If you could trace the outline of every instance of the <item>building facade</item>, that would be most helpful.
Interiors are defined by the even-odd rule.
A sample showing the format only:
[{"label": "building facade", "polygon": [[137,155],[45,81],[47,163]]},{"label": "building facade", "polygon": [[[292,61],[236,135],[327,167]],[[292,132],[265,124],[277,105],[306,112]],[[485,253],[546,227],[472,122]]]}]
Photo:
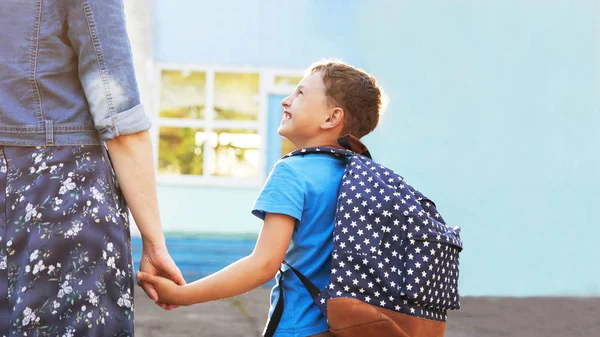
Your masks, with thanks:
[{"label": "building facade", "polygon": [[143,99],[153,117],[160,204],[166,232],[258,233],[261,224],[249,212],[269,169],[289,145],[275,133],[281,117],[280,100],[291,91],[311,62],[324,58],[338,58],[368,71],[380,80],[390,102],[378,130],[364,139],[377,160],[393,169],[435,201],[448,222],[463,227],[462,292],[468,295],[524,296],[547,295],[600,296],[600,269],[596,267],[600,249],[595,241],[600,222],[594,214],[600,202],[600,169],[598,124],[600,120],[600,25],[597,19],[600,6],[596,1],[424,1],[310,0],[292,1],[258,0],[237,1],[159,0],[127,0],[129,27]]}]

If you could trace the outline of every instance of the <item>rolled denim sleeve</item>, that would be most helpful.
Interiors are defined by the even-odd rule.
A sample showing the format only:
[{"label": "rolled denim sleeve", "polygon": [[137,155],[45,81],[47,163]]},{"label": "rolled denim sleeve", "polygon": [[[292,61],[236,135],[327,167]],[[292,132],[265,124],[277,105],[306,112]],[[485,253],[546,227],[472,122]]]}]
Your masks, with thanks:
[{"label": "rolled denim sleeve", "polygon": [[86,96],[93,121],[101,139],[111,139],[120,135],[130,134],[150,129],[151,121],[140,101],[138,85],[135,76],[130,42],[127,34],[123,0],[104,0],[98,1],[72,0],[68,10],[67,22],[69,39],[77,56],[80,81]]}]

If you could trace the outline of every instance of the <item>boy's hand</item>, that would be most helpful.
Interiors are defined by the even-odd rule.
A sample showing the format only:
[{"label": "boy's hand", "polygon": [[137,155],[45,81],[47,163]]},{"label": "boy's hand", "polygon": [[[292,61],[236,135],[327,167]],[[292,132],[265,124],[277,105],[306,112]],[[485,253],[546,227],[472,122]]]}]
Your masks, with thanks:
[{"label": "boy's hand", "polygon": [[[164,245],[158,245],[162,247],[155,248],[155,245],[150,244],[143,239],[143,245],[142,256],[139,267],[139,271],[147,273],[151,275],[160,275],[168,278],[180,285],[185,285],[186,283],[180,271],[175,264]],[[146,292],[149,297],[165,310],[170,310],[175,308],[178,306],[163,303],[158,300],[158,296],[155,289],[149,283],[141,282],[138,278],[138,285]]]},{"label": "boy's hand", "polygon": [[139,281],[148,283],[152,285],[158,294],[158,299],[157,303],[162,303],[170,305],[188,305],[183,302],[184,297],[181,293],[182,287],[171,280],[167,278],[152,275],[148,273],[142,272],[137,272],[137,278]]}]

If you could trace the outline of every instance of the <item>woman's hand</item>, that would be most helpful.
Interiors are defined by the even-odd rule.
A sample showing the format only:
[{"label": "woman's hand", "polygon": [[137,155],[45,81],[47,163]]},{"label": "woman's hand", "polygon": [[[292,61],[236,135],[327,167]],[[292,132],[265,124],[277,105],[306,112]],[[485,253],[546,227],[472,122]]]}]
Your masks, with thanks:
[{"label": "woman's hand", "polygon": [[182,286],[177,284],[171,280],[167,278],[159,276],[155,276],[144,272],[138,272],[137,276],[138,280],[148,285],[151,285],[154,290],[158,293],[158,302],[165,304],[172,305],[186,305],[185,298],[184,294],[182,294]]},{"label": "woman's hand", "polygon": [[149,297],[153,300],[165,310],[169,310],[178,307],[171,302],[165,302],[161,300],[160,295],[152,282],[146,281],[145,277],[148,276],[148,279],[154,280],[151,276],[161,276],[173,282],[173,285],[185,285],[185,281],[180,271],[169,254],[165,246],[161,246],[157,247],[144,244],[140,264],[139,271],[142,276],[141,280],[138,275],[138,286],[139,284]]}]

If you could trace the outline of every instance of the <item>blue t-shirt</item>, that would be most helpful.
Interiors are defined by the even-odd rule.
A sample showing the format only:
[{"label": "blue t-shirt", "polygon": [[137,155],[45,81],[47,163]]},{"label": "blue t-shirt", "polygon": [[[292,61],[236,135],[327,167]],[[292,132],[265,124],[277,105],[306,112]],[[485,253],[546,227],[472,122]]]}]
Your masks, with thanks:
[{"label": "blue t-shirt", "polygon": [[[292,266],[304,274],[321,290],[329,283],[333,238],[334,219],[338,192],[346,164],[346,160],[323,154],[307,154],[287,158],[279,161],[275,164],[253,208],[253,214],[264,220],[265,213],[276,213],[288,215],[296,219],[295,227],[285,259]],[[310,295],[297,277],[287,266],[283,265],[284,312],[274,337],[304,337],[328,331],[328,325],[325,317],[314,303]],[[274,285],[271,295],[270,317],[279,298],[279,285]]]}]

